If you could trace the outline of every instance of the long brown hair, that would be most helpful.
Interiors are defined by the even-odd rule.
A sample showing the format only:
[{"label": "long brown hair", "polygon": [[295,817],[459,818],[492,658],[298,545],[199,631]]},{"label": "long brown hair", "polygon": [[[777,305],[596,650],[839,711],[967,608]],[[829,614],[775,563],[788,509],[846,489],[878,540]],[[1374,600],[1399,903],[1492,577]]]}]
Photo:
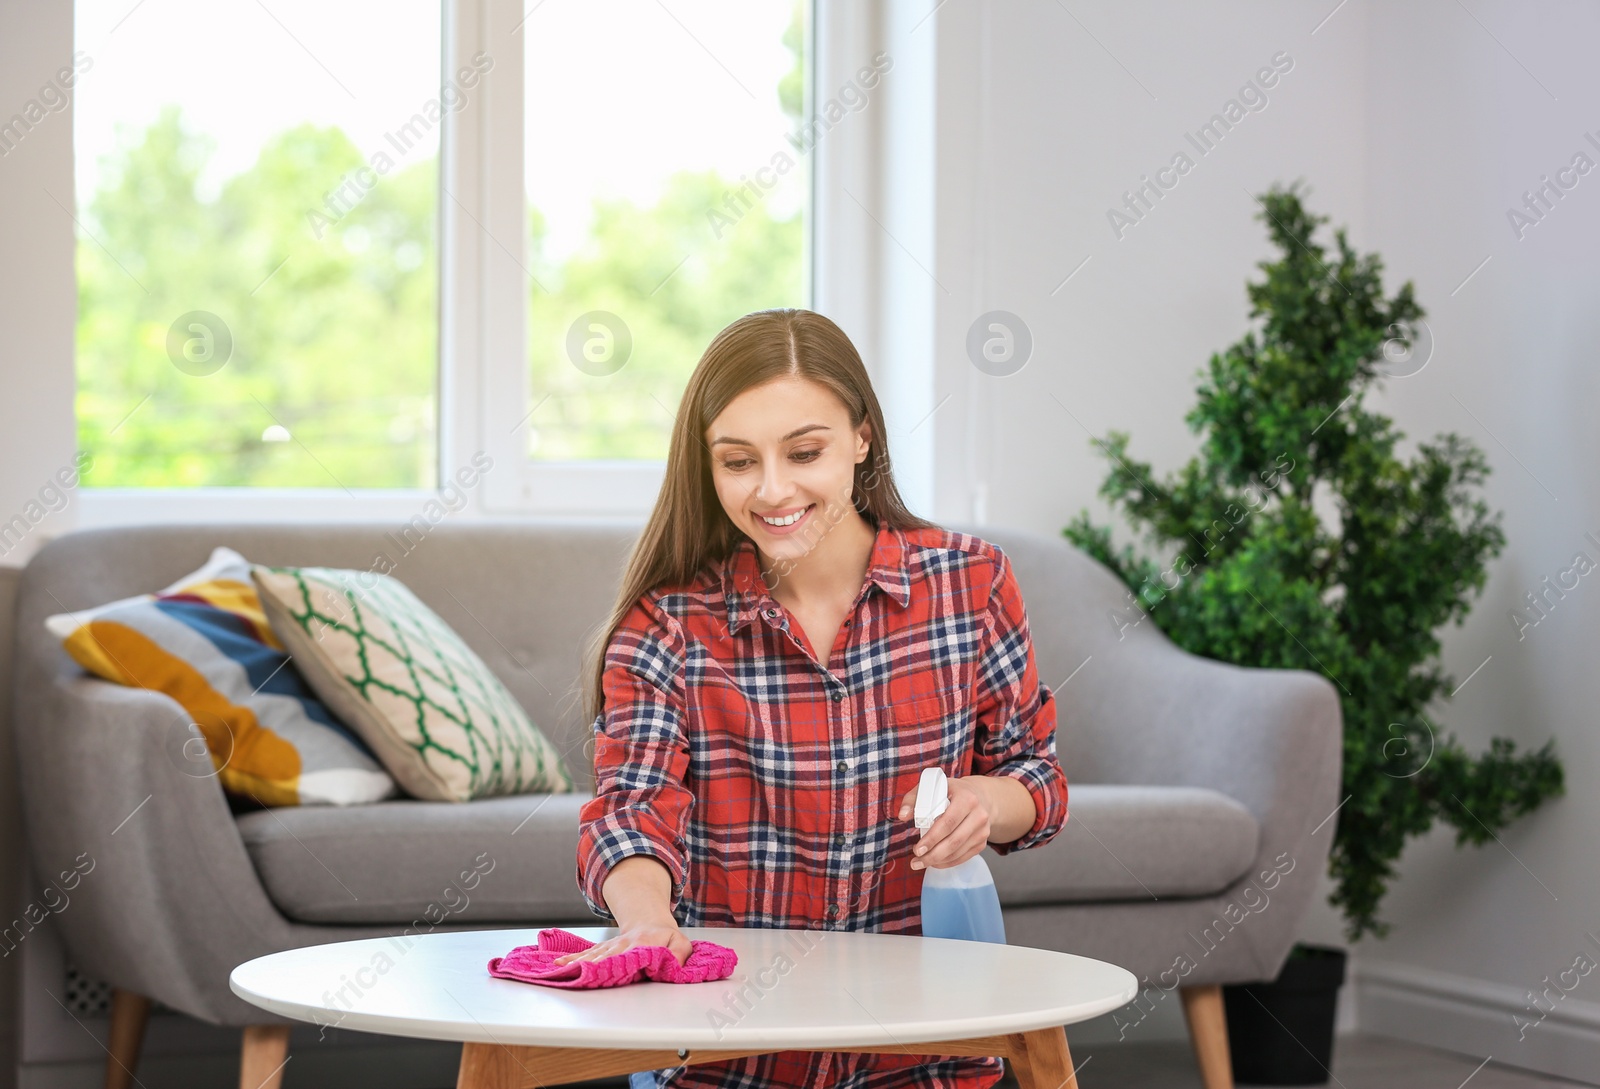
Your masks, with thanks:
[{"label": "long brown hair", "polygon": [[855,508],[879,528],[910,529],[936,526],[908,511],[894,483],[881,408],[859,354],[845,333],[829,318],[807,309],[783,308],[752,312],[726,326],[710,343],[689,380],[675,418],[664,479],[654,509],[631,554],[611,616],[584,654],[591,674],[585,683],[587,720],[592,723],[603,711],[605,651],[622,620],[640,597],[662,586],[688,585],[706,566],[726,560],[744,535],[731,522],[716,493],[704,433],[738,394],[769,381],[790,377],[808,378],[830,388],[847,408],[853,430],[870,420],[870,452],[855,468],[852,497]]}]

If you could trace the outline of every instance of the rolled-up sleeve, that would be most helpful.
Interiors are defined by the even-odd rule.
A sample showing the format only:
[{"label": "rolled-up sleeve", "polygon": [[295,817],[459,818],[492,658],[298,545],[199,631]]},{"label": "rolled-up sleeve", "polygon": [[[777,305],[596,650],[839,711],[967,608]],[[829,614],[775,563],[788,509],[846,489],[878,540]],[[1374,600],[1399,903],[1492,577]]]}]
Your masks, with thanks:
[{"label": "rolled-up sleeve", "polygon": [[1032,797],[1036,808],[1036,820],[1023,835],[1008,844],[988,844],[999,855],[1043,845],[1060,833],[1068,818],[1068,783],[1056,754],[1057,705],[1052,691],[1040,682],[1024,604],[1008,558],[1000,552],[985,622],[983,647],[978,666],[974,773],[1015,778],[1024,784]]},{"label": "rolled-up sleeve", "polygon": [[687,874],[686,831],[695,796],[685,785],[690,755],[684,727],[686,702],[683,673],[686,647],[682,628],[645,596],[626,615],[608,644],[603,667],[604,706],[595,721],[594,797],[580,808],[576,879],[580,890],[595,915],[616,922],[601,897],[605,879],[622,859],[640,853],[659,859],[671,875],[670,909],[676,916]]}]

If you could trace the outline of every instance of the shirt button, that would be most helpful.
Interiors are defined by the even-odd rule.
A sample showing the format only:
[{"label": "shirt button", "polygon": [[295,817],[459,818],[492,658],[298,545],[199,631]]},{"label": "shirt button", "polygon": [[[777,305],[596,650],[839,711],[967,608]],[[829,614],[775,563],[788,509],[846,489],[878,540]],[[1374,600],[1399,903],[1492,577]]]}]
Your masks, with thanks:
[{"label": "shirt button", "polygon": [[844,772],[848,769],[848,762],[844,760],[840,760],[837,765],[837,771]]},{"label": "shirt button", "polygon": [[770,619],[775,619],[779,617],[781,611],[776,608],[769,608],[764,611],[765,616]]},{"label": "shirt button", "polygon": [[838,912],[838,904],[830,904],[827,910],[827,916],[831,918],[837,916]]},{"label": "shirt button", "polygon": [[844,698],[844,691],[836,689],[830,693],[831,699],[836,702],[841,702]]},{"label": "shirt button", "polygon": [[841,834],[839,834],[834,836],[834,842],[835,846],[843,846],[845,842],[845,837]]}]

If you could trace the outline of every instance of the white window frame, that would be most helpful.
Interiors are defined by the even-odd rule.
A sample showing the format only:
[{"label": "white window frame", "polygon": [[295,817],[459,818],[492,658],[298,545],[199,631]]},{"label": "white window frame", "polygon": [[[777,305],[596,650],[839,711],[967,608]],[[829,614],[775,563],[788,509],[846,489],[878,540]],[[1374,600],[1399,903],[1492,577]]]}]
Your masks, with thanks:
[{"label": "white window frame", "polygon": [[[526,199],[523,174],[524,120],[522,25],[527,16],[523,0],[444,0],[441,79],[472,64],[473,55],[485,50],[495,61],[462,111],[444,113],[441,132],[439,221],[438,470],[441,483],[451,480],[477,457],[488,453],[494,464],[466,492],[468,501],[457,517],[520,515],[636,520],[649,513],[663,480],[665,460],[609,460],[541,462],[526,457],[531,400],[527,345]],[[438,489],[341,489],[244,487],[165,489],[83,488],[78,523],[85,527],[155,521],[365,521],[410,517],[441,494]],[[804,216],[803,273],[812,308],[831,293],[842,300],[865,298],[858,247],[841,246],[840,276],[834,282],[816,248],[822,174],[839,173],[870,144],[864,127],[852,140],[837,138],[805,157],[812,195]],[[867,57],[875,23],[849,10],[858,0],[809,0],[813,8],[807,21],[805,110],[810,114],[821,48],[838,48],[841,56]],[[841,321],[867,357],[871,317],[856,307],[856,329]]]}]

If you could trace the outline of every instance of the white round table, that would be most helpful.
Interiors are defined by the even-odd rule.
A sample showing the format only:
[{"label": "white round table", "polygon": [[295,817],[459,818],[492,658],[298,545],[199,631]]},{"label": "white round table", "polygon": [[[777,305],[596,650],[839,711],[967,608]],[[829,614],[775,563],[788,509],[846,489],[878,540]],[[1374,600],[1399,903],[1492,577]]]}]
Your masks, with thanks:
[{"label": "white round table", "polygon": [[[457,1089],[518,1089],[793,1049],[912,1054],[1005,1056],[1025,1089],[1077,1089],[1063,1026],[1120,1008],[1135,997],[1139,983],[1129,971],[1108,963],[1065,953],[990,943],[862,932],[689,927],[685,936],[729,946],[739,957],[731,978],[699,984],[642,983],[588,990],[571,990],[496,978],[487,971],[488,960],[537,941],[539,928],[454,932],[360,940],[294,949],[253,959],[233,969],[229,985],[240,998],[284,1017],[372,1033],[465,1042]],[[616,935],[614,927],[564,927],[595,943]]]}]

